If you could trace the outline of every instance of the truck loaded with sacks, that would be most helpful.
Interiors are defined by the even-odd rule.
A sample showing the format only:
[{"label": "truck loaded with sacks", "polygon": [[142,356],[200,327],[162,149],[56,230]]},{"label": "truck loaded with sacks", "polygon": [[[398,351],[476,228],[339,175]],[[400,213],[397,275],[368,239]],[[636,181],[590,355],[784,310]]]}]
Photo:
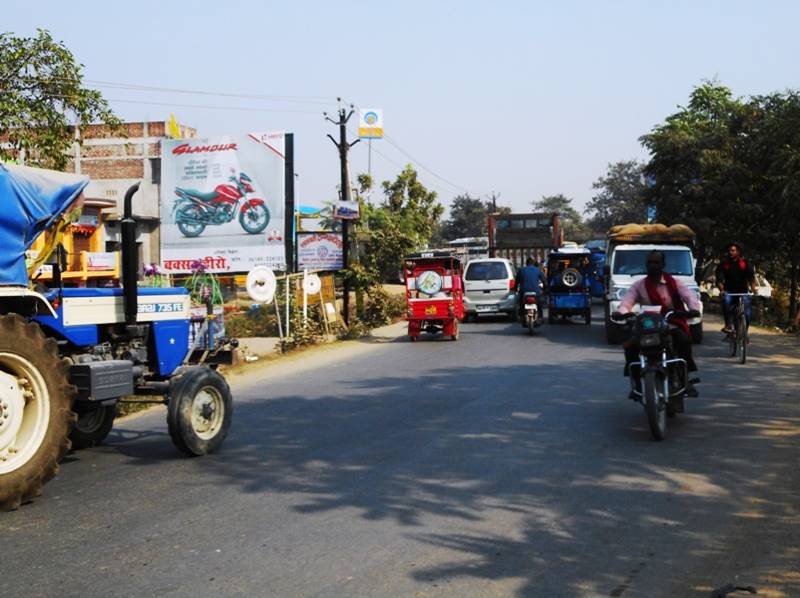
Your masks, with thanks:
[{"label": "truck loaded with sacks", "polygon": [[[166,403],[168,429],[173,442],[183,453],[195,457],[218,449],[229,431],[233,408],[231,392],[217,366],[231,362],[237,342],[215,333],[212,305],[208,305],[208,317],[190,342],[190,299],[187,288],[138,288],[139,269],[132,201],[139,184],[132,186],[125,195],[122,222],[122,288],[72,288],[62,285],[59,236],[68,225],[70,213],[80,208],[88,177],[45,170],[0,164],[0,328],[0,510],[11,510],[41,494],[43,485],[57,474],[59,462],[70,448],[85,448],[101,442],[111,431],[118,401],[139,395],[144,401]],[[49,287],[31,283],[31,276],[54,251],[52,282]],[[26,252],[37,237],[46,235],[45,250],[31,263],[26,263]]]},{"label": "truck loaded with sacks", "polygon": [[[627,224],[612,227],[607,234],[604,307],[605,311],[605,330],[608,343],[613,344],[621,342],[625,333],[623,325],[612,320],[610,315],[617,310],[622,299],[632,285],[646,275],[646,258],[648,253],[655,250],[662,252],[665,257],[665,272],[679,280],[700,297],[700,290],[696,281],[696,260],[694,256],[695,233],[689,226],[679,224],[668,226],[661,224]],[[703,335],[703,317],[702,312],[700,316],[689,321],[693,342],[701,344]]]}]

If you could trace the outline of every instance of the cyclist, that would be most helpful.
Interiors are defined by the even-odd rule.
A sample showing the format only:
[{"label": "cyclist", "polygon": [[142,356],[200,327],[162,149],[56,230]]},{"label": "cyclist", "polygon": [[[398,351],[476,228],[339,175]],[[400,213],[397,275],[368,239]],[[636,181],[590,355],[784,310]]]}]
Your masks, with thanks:
[{"label": "cyclist", "polygon": [[543,307],[541,302],[542,294],[542,290],[546,285],[545,275],[533,258],[528,257],[526,261],[526,266],[520,269],[517,275],[515,284],[518,295],[518,308],[520,319],[524,314],[524,297],[526,293],[535,293],[537,302],[539,306],[539,317],[541,320]]},{"label": "cyclist", "polygon": [[[733,298],[728,294],[746,294],[749,290],[754,296],[757,290],[754,269],[751,263],[742,256],[742,246],[736,242],[728,244],[727,253],[720,262],[716,271],[716,279],[718,287],[723,294],[725,324],[721,332],[728,333],[732,332],[732,308]],[[751,315],[751,298],[748,294],[742,297],[747,325],[749,326]]]},{"label": "cyclist", "polygon": [[[624,296],[618,309],[613,315],[615,319],[624,314],[632,312],[635,305],[661,305],[662,314],[672,310],[699,313],[700,306],[699,301],[693,292],[679,280],[664,272],[665,256],[661,251],[654,250],[648,254],[646,262],[647,276],[635,282]],[[698,371],[692,353],[692,339],[687,319],[683,317],[671,319],[671,334],[674,348],[679,357],[686,360],[688,372]],[[629,343],[625,343],[625,376],[629,375],[629,363],[638,361],[638,348]],[[698,392],[694,386],[687,381],[687,396],[697,398]],[[636,398],[635,393],[631,392],[630,398]],[[638,389],[640,380],[635,380]]]}]

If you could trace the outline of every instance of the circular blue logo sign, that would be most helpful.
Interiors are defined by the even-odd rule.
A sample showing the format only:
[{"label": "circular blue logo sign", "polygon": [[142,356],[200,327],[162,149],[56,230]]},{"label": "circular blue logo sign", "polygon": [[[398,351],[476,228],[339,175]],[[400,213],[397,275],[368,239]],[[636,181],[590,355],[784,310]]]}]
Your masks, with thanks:
[{"label": "circular blue logo sign", "polygon": [[371,111],[364,114],[364,122],[369,125],[373,125],[377,123],[378,121],[378,117],[377,113]]}]

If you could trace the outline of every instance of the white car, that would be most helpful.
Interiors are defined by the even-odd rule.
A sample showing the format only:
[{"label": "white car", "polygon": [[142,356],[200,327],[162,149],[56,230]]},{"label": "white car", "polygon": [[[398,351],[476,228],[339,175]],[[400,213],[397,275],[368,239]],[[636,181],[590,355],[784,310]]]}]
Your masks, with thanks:
[{"label": "white car", "polygon": [[467,318],[476,318],[480,315],[493,315],[504,314],[512,320],[517,320],[517,297],[515,287],[515,269],[509,260],[504,258],[481,258],[469,262],[464,273],[464,305]]},{"label": "white car", "polygon": [[[716,283],[716,262],[706,266],[704,278],[700,285],[701,298],[706,302],[717,302],[721,300],[721,294]],[[764,301],[769,301],[772,297],[773,288],[767,279],[756,269],[755,274],[757,292],[755,297]]]}]

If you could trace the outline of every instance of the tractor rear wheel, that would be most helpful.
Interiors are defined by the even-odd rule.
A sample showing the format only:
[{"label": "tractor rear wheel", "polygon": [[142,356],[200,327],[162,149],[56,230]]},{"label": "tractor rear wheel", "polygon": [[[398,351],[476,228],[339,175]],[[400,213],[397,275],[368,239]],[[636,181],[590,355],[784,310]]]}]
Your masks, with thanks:
[{"label": "tractor rear wheel", "polygon": [[81,449],[90,448],[102,443],[111,431],[116,414],[116,405],[95,405],[85,409],[77,408],[78,417],[72,428],[69,436],[73,449]]},{"label": "tractor rear wheel", "polygon": [[71,409],[76,390],[68,381],[69,362],[60,358],[55,340],[45,337],[40,327],[15,314],[0,316],[0,511],[14,509],[40,495],[44,484],[57,474],[59,461],[70,448],[68,433],[75,416]]},{"label": "tractor rear wheel", "polygon": [[232,396],[228,385],[223,376],[210,368],[202,366],[194,366],[186,369],[171,382],[167,415],[167,420],[170,436],[177,448],[189,456],[200,456],[213,452],[219,448],[227,435],[232,420],[233,406]]}]

